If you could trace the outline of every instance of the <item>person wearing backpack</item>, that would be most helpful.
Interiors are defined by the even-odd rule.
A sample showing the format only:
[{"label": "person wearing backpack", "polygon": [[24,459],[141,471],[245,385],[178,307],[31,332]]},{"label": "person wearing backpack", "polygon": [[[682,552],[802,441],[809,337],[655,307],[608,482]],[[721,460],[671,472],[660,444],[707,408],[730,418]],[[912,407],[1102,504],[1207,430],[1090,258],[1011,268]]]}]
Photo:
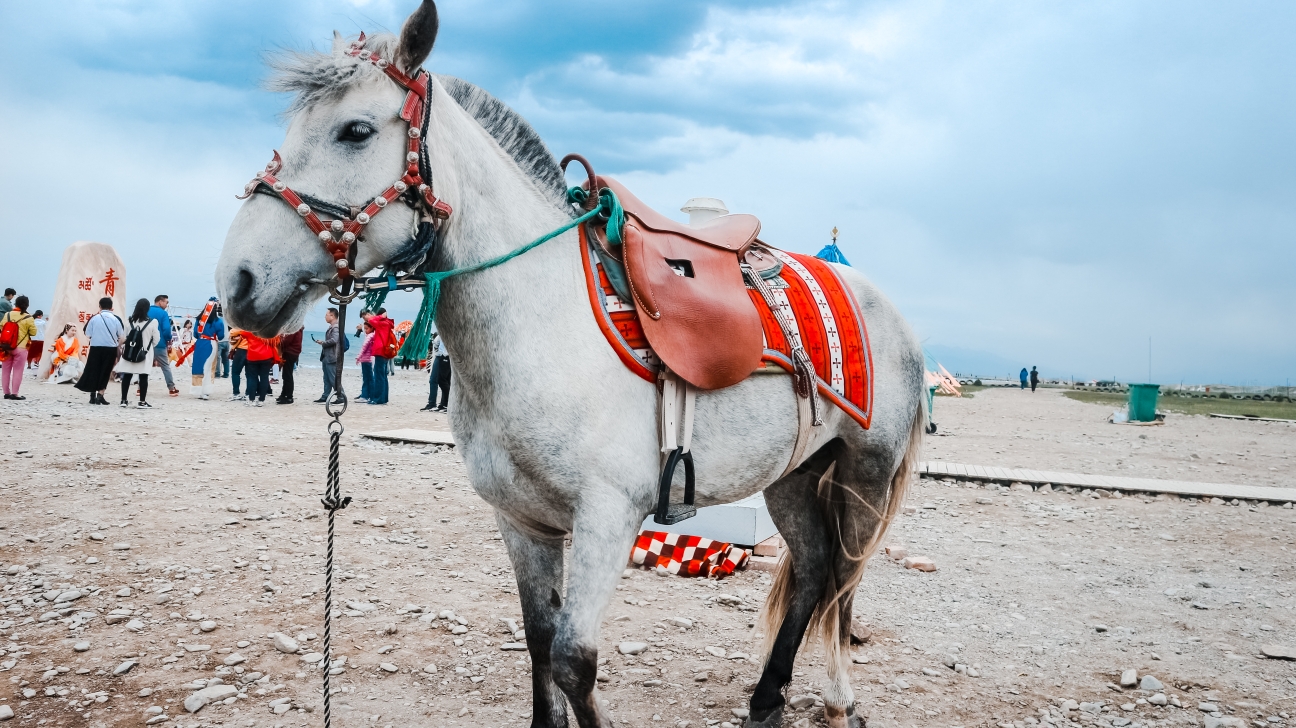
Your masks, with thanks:
[{"label": "person wearing backpack", "polygon": [[124,330],[121,337],[122,347],[121,357],[114,369],[121,378],[121,407],[129,407],[129,390],[133,374],[138,377],[139,391],[138,408],[151,408],[147,401],[148,377],[151,368],[154,351],[161,337],[157,321],[149,316],[150,304],[146,298],[141,298],[137,302]]},{"label": "person wearing backpack", "polygon": [[0,353],[4,358],[3,364],[0,368],[0,378],[3,382],[4,400],[26,400],[18,393],[26,368],[29,344],[36,332],[36,326],[32,316],[26,312],[30,301],[26,295],[15,297],[12,308],[0,320]]},{"label": "person wearing backpack", "polygon": [[117,358],[118,346],[125,328],[123,322],[112,312],[113,300],[109,297],[104,297],[99,300],[100,312],[89,318],[82,329],[90,340],[89,352],[81,376],[76,384],[76,388],[89,394],[91,404],[104,405],[110,404],[102,395],[110,379]]}]

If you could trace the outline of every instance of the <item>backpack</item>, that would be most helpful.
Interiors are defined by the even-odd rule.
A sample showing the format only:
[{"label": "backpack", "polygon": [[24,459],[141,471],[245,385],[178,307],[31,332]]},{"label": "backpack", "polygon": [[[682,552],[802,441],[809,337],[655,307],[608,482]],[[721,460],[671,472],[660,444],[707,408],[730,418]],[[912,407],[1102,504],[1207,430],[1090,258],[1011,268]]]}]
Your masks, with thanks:
[{"label": "backpack", "polygon": [[4,324],[0,328],[0,351],[10,352],[18,348],[18,343],[21,335],[18,323],[30,317],[30,316],[15,320],[10,312],[6,317]]},{"label": "backpack", "polygon": [[146,359],[148,352],[145,351],[144,342],[144,332],[148,325],[148,320],[141,326],[136,326],[137,322],[132,322],[131,330],[126,337],[122,352],[122,358],[126,361],[132,363],[141,363]]}]

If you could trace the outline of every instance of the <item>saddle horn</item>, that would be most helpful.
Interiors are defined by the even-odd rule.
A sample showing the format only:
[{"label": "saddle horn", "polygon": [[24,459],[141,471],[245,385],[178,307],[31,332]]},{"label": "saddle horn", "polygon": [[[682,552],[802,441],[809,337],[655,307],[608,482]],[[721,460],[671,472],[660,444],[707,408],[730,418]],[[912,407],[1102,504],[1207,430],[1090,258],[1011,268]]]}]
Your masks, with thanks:
[{"label": "saddle horn", "polygon": [[594,209],[598,204],[600,196],[595,173],[589,161],[579,154],[572,153],[565,156],[561,161],[560,165],[563,172],[565,173],[567,166],[574,161],[579,163],[587,173],[588,179],[587,191],[589,193],[583,207],[587,211]]}]

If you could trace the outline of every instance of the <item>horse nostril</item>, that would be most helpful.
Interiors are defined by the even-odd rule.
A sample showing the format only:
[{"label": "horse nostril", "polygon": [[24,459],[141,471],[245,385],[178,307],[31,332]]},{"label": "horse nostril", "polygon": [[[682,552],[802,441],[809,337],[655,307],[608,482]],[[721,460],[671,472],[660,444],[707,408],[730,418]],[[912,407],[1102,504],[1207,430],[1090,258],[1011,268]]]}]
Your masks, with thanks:
[{"label": "horse nostril", "polygon": [[242,301],[250,298],[255,283],[255,279],[252,273],[246,269],[239,269],[234,295],[235,300]]}]

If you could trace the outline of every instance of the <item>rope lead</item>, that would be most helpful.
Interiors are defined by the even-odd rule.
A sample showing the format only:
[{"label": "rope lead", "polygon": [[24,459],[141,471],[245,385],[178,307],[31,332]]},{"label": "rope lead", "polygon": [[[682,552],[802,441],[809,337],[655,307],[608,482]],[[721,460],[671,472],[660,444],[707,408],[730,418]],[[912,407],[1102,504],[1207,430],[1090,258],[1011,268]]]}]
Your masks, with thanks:
[{"label": "rope lead", "polygon": [[[414,323],[398,355],[417,360],[425,359],[440,299],[442,282],[455,276],[490,269],[522,255],[595,217],[607,220],[607,236],[610,244],[619,245],[622,241],[622,227],[625,221],[625,213],[615,194],[609,189],[605,188],[600,191],[597,207],[550,232],[506,254],[475,264],[445,271],[423,273],[426,283],[423,300]],[[582,204],[589,194],[582,188],[574,187],[568,190],[567,199],[574,204]]]}]

